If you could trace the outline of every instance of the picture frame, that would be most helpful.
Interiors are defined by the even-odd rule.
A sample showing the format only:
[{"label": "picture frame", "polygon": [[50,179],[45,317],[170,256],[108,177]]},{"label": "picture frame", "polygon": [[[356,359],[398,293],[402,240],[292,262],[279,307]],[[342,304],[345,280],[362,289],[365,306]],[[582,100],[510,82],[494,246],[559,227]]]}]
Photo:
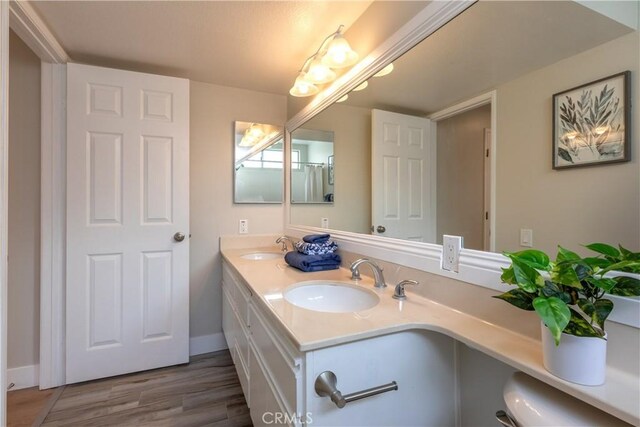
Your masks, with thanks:
[{"label": "picture frame", "polygon": [[334,155],[330,155],[329,157],[328,155],[328,184],[330,185],[334,185]]},{"label": "picture frame", "polygon": [[631,159],[630,145],[631,114],[630,93],[630,71],[625,71],[554,94],[552,98],[553,106],[552,164],[553,170],[626,162]]}]

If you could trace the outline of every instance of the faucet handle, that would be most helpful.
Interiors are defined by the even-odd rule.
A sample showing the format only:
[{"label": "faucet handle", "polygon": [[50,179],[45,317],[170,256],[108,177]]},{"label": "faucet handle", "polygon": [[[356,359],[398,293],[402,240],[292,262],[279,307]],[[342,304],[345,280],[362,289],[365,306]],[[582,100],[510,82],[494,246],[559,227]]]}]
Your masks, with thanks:
[{"label": "faucet handle", "polygon": [[405,287],[407,285],[419,285],[419,282],[414,280],[403,280],[397,284],[395,288],[393,298],[395,299],[402,300],[406,300]]}]

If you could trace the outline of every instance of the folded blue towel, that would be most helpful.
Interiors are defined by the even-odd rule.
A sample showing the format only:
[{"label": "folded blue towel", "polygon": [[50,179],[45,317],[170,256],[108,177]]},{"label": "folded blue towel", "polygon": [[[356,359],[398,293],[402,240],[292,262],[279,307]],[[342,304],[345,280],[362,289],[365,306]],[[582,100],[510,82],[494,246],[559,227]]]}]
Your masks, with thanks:
[{"label": "folded blue towel", "polygon": [[303,241],[309,243],[314,243],[318,244],[327,242],[330,238],[330,234],[315,234],[311,235],[307,235],[303,237]]},{"label": "folded blue towel", "polygon": [[322,255],[305,255],[295,251],[290,251],[285,256],[285,260],[289,265],[305,272],[309,272],[329,270],[338,269],[340,265],[341,259],[339,255],[334,253]]},{"label": "folded blue towel", "polygon": [[302,241],[296,242],[295,247],[299,253],[307,255],[320,255],[329,254],[334,252],[338,249],[338,245],[330,240],[323,243],[309,243]]}]

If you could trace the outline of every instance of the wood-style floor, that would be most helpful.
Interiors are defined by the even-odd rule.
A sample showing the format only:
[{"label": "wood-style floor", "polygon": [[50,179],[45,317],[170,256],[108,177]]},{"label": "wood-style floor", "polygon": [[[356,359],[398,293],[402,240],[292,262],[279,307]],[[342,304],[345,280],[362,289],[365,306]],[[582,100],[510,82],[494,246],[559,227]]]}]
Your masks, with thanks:
[{"label": "wood-style floor", "polygon": [[247,405],[229,352],[227,350],[194,357],[188,364],[66,386],[44,420],[42,426],[218,426],[233,427],[252,426]]},{"label": "wood-style floor", "polygon": [[50,400],[56,391],[56,389],[40,390],[36,387],[12,391],[7,392],[7,427],[29,427],[35,424],[39,424],[38,419],[41,421],[41,415],[49,409],[47,407]]}]

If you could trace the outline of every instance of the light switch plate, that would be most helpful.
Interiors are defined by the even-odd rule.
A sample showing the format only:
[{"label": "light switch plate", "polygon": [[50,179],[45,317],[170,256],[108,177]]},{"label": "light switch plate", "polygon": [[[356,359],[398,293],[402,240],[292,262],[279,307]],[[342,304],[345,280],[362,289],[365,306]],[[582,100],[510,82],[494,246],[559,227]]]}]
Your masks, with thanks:
[{"label": "light switch plate", "polygon": [[520,232],[520,246],[525,247],[533,247],[533,231],[530,229],[521,229]]},{"label": "light switch plate", "polygon": [[441,266],[443,270],[458,272],[459,270],[459,259],[461,248],[462,250],[463,239],[461,236],[457,236],[443,235],[443,242],[442,261]]}]

